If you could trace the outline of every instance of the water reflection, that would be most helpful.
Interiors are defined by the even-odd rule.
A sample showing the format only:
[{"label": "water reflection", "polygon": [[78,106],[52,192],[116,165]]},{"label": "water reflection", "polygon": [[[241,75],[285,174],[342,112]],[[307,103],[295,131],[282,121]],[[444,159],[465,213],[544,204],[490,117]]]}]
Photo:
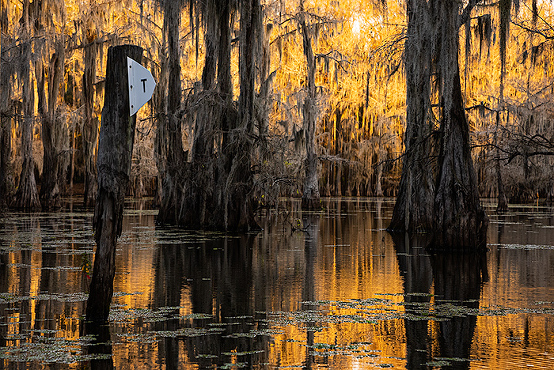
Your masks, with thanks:
[{"label": "water reflection", "polygon": [[554,218],[550,209],[513,209],[511,214],[491,217],[490,250],[485,256],[428,255],[423,248],[425,241],[405,239],[393,240],[384,230],[392,210],[393,200],[347,199],[326,199],[324,212],[302,213],[296,201],[283,201],[278,211],[269,211],[260,218],[265,230],[258,234],[238,236],[155,228],[155,213],[138,203],[129,206],[124,218],[124,232],[118,244],[116,274],[109,329],[94,333],[81,321],[89,281],[83,269],[87,258],[94,256],[90,214],[77,209],[57,214],[12,214],[0,216],[0,368],[143,368],[147,369],[172,368],[315,368],[344,369],[384,367],[405,368],[523,368],[530,364],[537,368],[549,368],[554,360]]},{"label": "water reflection", "polygon": [[482,284],[488,280],[486,253],[436,253],[428,255],[425,248],[430,240],[424,236],[410,236],[405,235],[394,238],[399,265],[405,281],[405,300],[407,316],[405,320],[407,349],[407,368],[414,369],[445,365],[457,369],[470,369],[470,350],[477,319]]}]

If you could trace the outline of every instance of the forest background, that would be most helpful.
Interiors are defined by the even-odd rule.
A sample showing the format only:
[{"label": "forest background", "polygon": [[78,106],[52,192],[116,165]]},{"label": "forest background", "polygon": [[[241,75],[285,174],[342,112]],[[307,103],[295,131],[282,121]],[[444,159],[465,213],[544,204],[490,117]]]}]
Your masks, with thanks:
[{"label": "forest background", "polygon": [[[230,117],[245,110],[228,108],[241,104],[240,45],[245,38],[243,9],[247,1],[77,0],[0,0],[1,51],[0,68],[0,207],[51,209],[60,206],[60,196],[83,193],[85,205],[93,206],[96,192],[96,161],[108,46],[132,43],[144,47],[143,65],[152,71],[158,83],[152,101],[138,112],[129,194],[135,196],[153,196],[162,203],[163,177],[160,173],[172,173],[166,158],[177,155],[169,144],[176,136],[183,155],[172,163],[197,163],[188,170],[197,171],[210,167],[212,177],[196,178],[192,189],[206,186],[226,164],[209,164],[227,145]],[[273,205],[279,196],[301,196],[305,190],[310,151],[315,158],[318,190],[322,196],[396,196],[401,173],[404,131],[406,124],[406,89],[403,54],[406,35],[406,6],[404,1],[301,1],[261,1],[252,49],[255,67],[251,113],[255,127],[242,135],[248,136],[248,144],[256,148],[250,158],[251,196],[261,206]],[[553,70],[554,10],[550,1],[499,1],[480,1],[460,29],[460,65],[462,89],[473,145],[472,151],[481,197],[496,197],[503,191],[512,203],[554,198],[554,87]],[[307,132],[306,116],[309,110],[316,129]],[[166,202],[186,202],[175,197],[166,197]],[[222,37],[228,38],[230,48],[223,47]],[[240,167],[229,167],[229,171],[241,171]]]}]

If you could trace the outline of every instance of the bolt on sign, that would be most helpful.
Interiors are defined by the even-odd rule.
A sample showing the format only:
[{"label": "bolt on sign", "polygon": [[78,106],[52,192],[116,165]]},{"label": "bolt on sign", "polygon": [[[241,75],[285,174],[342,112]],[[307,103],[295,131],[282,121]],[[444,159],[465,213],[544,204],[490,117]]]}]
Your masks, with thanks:
[{"label": "bolt on sign", "polygon": [[151,99],[156,83],[150,71],[134,60],[128,57],[127,58],[128,80],[130,115],[131,116],[137,113],[137,111]]}]

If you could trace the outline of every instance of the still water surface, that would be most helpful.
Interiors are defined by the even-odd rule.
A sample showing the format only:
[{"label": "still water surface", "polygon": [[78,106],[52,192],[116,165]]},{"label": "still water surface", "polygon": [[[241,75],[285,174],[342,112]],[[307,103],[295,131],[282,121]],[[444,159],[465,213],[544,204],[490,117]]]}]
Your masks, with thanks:
[{"label": "still water surface", "polygon": [[143,202],[129,202],[124,220],[124,230],[117,249],[117,268],[110,322],[98,339],[85,332],[83,318],[94,248],[91,212],[70,207],[56,214],[6,213],[0,216],[0,369],[85,369],[150,369],[243,368],[266,369],[295,368],[363,369],[380,368],[413,369],[516,369],[521,368],[554,369],[554,216],[552,207],[514,206],[506,215],[495,215],[490,204],[489,250],[486,256],[430,256],[414,240],[393,240],[385,230],[393,208],[393,199],[342,199],[327,200],[321,213],[301,213],[298,201],[284,201],[279,208],[260,216],[261,234],[234,236],[155,227],[155,213]]}]

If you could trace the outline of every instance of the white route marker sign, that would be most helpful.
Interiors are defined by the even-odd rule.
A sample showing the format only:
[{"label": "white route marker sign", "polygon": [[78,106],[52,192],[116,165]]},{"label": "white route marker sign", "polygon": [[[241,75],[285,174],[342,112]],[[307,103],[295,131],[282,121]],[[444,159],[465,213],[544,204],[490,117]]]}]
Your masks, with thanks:
[{"label": "white route marker sign", "polygon": [[127,57],[128,77],[129,100],[130,110],[130,117],[137,113],[137,111],[151,99],[156,83],[150,71],[148,70],[131,58]]}]

